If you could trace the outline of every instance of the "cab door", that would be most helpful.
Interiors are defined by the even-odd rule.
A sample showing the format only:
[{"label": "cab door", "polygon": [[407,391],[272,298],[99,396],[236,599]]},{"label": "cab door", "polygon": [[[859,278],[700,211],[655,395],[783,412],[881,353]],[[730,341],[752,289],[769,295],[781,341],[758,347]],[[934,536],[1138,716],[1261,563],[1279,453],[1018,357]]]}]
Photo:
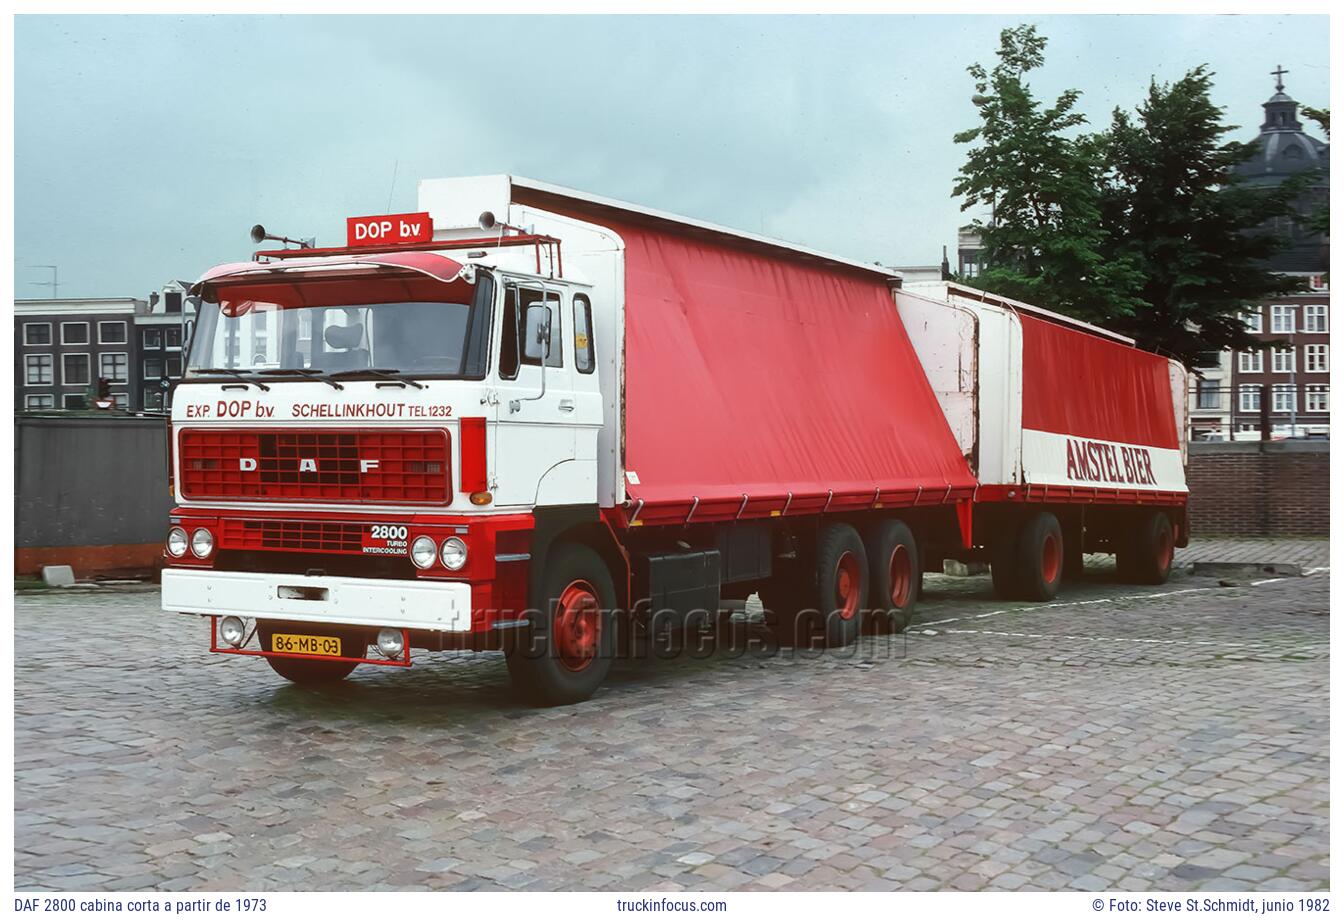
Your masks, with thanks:
[{"label": "cab door", "polygon": [[[572,350],[563,346],[571,334],[570,292],[563,284],[506,278],[496,340],[499,344],[496,364],[498,379],[494,451],[494,506],[526,506],[595,502],[595,486],[588,496],[569,482],[576,464],[576,407]],[[525,345],[527,307],[543,303],[549,311],[549,347],[544,358],[529,357]]]}]

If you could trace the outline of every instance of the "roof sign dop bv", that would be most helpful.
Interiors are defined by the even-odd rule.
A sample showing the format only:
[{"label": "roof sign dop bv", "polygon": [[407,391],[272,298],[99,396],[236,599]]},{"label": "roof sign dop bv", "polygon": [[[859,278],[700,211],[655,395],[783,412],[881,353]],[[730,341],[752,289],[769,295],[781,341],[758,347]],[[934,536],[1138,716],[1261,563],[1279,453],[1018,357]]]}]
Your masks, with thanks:
[{"label": "roof sign dop bv", "polygon": [[432,240],[433,226],[429,212],[355,217],[347,218],[347,246],[352,247],[365,247],[399,243],[426,242]]}]

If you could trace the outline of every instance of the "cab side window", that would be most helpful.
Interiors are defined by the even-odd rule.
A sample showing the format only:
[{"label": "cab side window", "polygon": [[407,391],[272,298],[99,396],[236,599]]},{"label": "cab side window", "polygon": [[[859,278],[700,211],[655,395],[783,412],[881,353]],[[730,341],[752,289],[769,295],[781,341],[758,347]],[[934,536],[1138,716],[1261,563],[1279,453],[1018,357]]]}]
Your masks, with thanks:
[{"label": "cab side window", "polygon": [[[560,307],[561,303],[559,294],[547,292],[544,296],[550,315],[550,347],[546,362],[547,367],[563,367],[563,326]],[[523,290],[521,294],[521,308],[516,312],[520,321],[525,316],[527,307],[543,301],[543,291]],[[540,360],[528,357],[520,351],[522,364],[540,366]],[[522,325],[516,327],[521,329]]]},{"label": "cab side window", "polygon": [[508,286],[506,290],[504,304],[500,351],[499,371],[501,379],[516,379],[519,368],[519,316],[517,291],[516,287]]},{"label": "cab side window", "polygon": [[574,295],[573,303],[575,366],[580,373],[591,374],[595,367],[594,346],[592,334],[592,318],[590,301],[586,295]]}]

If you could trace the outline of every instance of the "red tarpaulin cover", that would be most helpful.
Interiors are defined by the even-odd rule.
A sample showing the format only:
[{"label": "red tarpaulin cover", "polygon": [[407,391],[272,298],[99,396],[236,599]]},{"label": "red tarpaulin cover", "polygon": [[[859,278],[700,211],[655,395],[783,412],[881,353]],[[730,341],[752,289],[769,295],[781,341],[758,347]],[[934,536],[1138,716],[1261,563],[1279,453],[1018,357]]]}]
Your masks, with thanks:
[{"label": "red tarpaulin cover", "polygon": [[1025,314],[1019,314],[1023,332],[1023,428],[1041,431],[1160,448],[1179,449],[1167,358]]},{"label": "red tarpaulin cover", "polygon": [[577,214],[619,232],[626,245],[625,468],[638,479],[625,487],[632,500],[655,504],[721,501],[736,505],[743,496],[834,496],[874,496],[880,488],[884,504],[930,503],[968,497],[976,482],[952,435],[901,322],[884,277],[856,269],[826,266],[783,251],[752,250],[716,240],[694,238],[671,225],[625,223],[608,215]]}]

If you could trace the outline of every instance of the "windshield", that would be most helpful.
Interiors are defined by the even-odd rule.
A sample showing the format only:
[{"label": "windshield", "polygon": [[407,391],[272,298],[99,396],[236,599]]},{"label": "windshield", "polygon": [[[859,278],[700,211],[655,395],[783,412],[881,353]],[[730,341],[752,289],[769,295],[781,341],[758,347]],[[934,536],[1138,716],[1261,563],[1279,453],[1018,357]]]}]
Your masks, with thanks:
[{"label": "windshield", "polygon": [[[417,299],[380,301],[383,292],[372,291],[369,285],[228,286],[219,288],[217,302],[202,302],[188,362],[187,375],[231,372],[240,374],[294,371],[355,374],[361,371],[378,371],[423,376],[483,377],[485,372],[492,284],[483,276],[478,284],[437,285],[440,291],[416,290]],[[426,293],[437,294],[445,299],[419,299]],[[399,285],[388,290],[404,291],[409,286]]]}]

